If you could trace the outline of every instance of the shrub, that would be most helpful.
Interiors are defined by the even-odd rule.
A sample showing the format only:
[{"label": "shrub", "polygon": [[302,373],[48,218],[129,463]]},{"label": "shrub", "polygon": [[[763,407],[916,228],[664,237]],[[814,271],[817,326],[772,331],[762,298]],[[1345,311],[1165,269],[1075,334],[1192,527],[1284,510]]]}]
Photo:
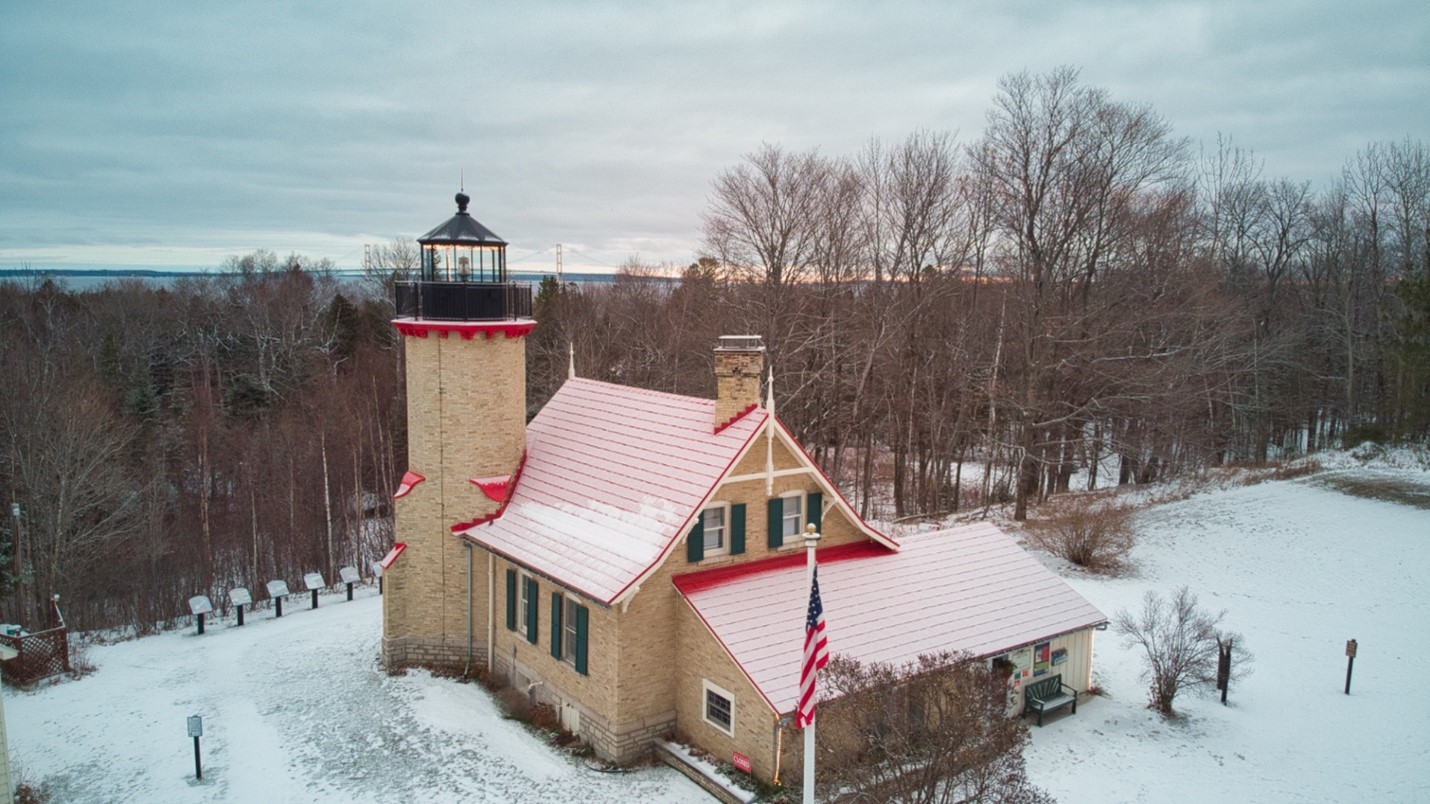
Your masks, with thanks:
[{"label": "shrub", "polygon": [[1049,515],[1029,522],[1026,529],[1029,539],[1035,546],[1094,572],[1116,574],[1126,569],[1128,555],[1134,544],[1131,522],[1134,511],[1131,507],[1109,503],[1095,497],[1077,496],[1068,498],[1058,504]]},{"label": "shrub", "polygon": [[987,662],[958,654],[926,655],[902,665],[864,664],[836,654],[820,678],[826,699],[819,709],[818,761],[822,770],[821,786],[840,801],[962,801],[971,804],[1041,804],[1052,800],[1028,780],[1022,751],[1029,741],[1024,721],[1008,717],[1006,706],[1007,678]]},{"label": "shrub", "polygon": [[1141,678],[1149,683],[1149,707],[1166,717],[1174,716],[1173,702],[1177,694],[1184,690],[1205,693],[1215,688],[1220,642],[1230,641],[1232,645],[1232,680],[1247,675],[1252,656],[1243,646],[1244,641],[1241,636],[1220,630],[1225,611],[1213,615],[1200,608],[1197,596],[1183,585],[1168,600],[1152,590],[1145,594],[1141,612],[1135,615],[1127,610],[1118,611],[1113,625],[1123,637],[1124,645],[1141,647],[1145,651],[1146,665]]}]

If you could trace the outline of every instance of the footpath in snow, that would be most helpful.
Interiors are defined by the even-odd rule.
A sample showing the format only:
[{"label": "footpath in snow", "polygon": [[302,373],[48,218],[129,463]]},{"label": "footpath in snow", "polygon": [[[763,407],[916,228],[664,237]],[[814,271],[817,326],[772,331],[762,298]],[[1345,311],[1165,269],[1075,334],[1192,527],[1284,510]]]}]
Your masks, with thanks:
[{"label": "footpath in snow", "polygon": [[[4,691],[13,767],[31,784],[44,783],[55,802],[457,802],[490,801],[613,803],[703,801],[709,795],[666,766],[605,774],[556,751],[515,722],[504,720],[481,686],[436,679],[421,671],[391,678],[378,667],[381,599],[371,593],[348,604],[341,596],[324,597],[315,611],[304,597],[294,597],[279,620],[268,610],[249,615],[245,626],[212,622],[202,637],[189,629],[90,650],[99,671],[79,681],[67,681],[32,692]],[[184,727],[190,714],[203,715],[203,782],[194,779],[193,747]]]}]

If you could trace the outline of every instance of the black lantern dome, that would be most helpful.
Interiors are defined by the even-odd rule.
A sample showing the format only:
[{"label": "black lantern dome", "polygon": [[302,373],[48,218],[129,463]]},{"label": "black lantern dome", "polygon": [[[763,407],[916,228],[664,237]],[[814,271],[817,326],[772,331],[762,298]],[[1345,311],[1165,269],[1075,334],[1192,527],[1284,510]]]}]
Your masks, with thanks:
[{"label": "black lantern dome", "polygon": [[467,210],[470,199],[463,191],[456,194],[457,213],[418,239],[421,251],[420,281],[397,282],[395,301],[399,318],[474,321],[528,318],[531,314],[531,288],[509,283],[506,262],[506,242],[471,216]]},{"label": "black lantern dome", "polygon": [[422,254],[422,276],[424,280],[498,282],[506,282],[506,242],[466,212],[471,198],[460,191],[455,197],[458,210],[456,214],[418,239]]}]

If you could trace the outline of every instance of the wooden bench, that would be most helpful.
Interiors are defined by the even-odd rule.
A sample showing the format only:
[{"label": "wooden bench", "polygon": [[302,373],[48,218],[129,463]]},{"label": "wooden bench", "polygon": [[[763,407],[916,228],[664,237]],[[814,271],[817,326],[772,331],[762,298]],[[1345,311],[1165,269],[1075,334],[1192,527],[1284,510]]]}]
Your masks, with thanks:
[{"label": "wooden bench", "polygon": [[1071,705],[1072,713],[1076,714],[1078,691],[1062,683],[1060,673],[1030,684],[1025,687],[1025,701],[1024,716],[1033,711],[1037,713],[1037,724],[1040,728],[1043,724],[1043,713]]}]

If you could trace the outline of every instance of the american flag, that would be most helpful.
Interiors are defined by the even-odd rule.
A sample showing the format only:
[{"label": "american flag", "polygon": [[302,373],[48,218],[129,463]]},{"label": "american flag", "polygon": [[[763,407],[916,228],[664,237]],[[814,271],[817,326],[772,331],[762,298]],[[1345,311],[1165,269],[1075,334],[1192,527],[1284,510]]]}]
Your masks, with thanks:
[{"label": "american flag", "polygon": [[800,677],[800,694],[797,711],[798,728],[805,728],[814,723],[816,682],[817,671],[825,666],[829,660],[828,642],[825,630],[824,612],[820,594],[816,568],[811,588],[807,612],[803,659]]}]

